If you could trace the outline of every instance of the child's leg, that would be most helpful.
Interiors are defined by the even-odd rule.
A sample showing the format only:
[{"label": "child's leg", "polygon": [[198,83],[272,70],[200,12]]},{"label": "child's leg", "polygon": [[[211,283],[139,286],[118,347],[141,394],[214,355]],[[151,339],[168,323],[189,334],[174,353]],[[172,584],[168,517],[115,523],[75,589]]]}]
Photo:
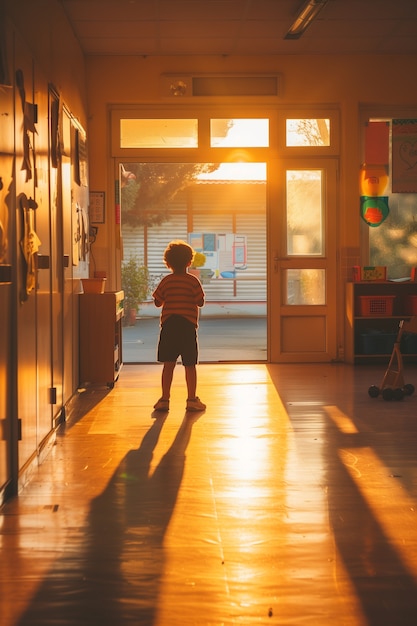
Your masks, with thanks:
[{"label": "child's leg", "polygon": [[196,365],[189,365],[185,367],[185,373],[186,383],[187,387],[188,399],[194,399],[196,396],[197,376]]},{"label": "child's leg", "polygon": [[170,397],[170,393],[173,377],[173,373],[177,362],[164,362],[162,373],[161,381],[162,385],[162,398],[168,401]]}]

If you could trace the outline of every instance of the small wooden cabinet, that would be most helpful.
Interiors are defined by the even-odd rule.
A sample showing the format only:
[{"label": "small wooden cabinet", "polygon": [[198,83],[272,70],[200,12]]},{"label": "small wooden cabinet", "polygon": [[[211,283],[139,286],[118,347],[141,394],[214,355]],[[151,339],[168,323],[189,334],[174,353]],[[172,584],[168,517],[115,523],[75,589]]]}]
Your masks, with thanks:
[{"label": "small wooden cabinet", "polygon": [[80,309],[80,383],[100,383],[112,388],[119,375],[122,365],[122,330],[123,302],[124,294],[122,290],[117,292],[93,293],[85,293],[79,295]]},{"label": "small wooden cabinet", "polygon": [[[395,340],[398,334],[400,321],[417,315],[417,283],[413,282],[377,281],[353,282],[346,285],[345,347],[345,361],[349,363],[364,363],[387,362],[391,354]],[[417,335],[404,334],[401,343],[401,351],[405,360],[417,360]]]}]

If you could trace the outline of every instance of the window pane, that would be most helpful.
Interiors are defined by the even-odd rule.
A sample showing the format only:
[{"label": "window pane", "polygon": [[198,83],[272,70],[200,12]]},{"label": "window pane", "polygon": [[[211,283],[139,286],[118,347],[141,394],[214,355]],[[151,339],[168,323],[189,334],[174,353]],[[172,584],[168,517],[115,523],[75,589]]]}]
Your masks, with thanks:
[{"label": "window pane", "polygon": [[286,119],[286,147],[312,146],[330,146],[330,119]]},{"label": "window pane", "polygon": [[325,269],[290,269],[285,271],[286,279],[284,283],[287,288],[285,302],[288,305],[325,305]]},{"label": "window pane", "polygon": [[289,170],[286,172],[287,204],[286,208],[287,214],[287,255],[316,256],[323,255],[324,244],[323,240],[322,197],[322,170]]},{"label": "window pane", "polygon": [[[369,264],[386,266],[388,279],[398,279],[410,277],[413,269],[417,264],[417,193],[392,193],[392,162],[390,162],[388,170],[388,182],[383,190],[377,195],[387,198],[386,205],[389,209],[389,216],[387,220],[381,215],[377,216],[384,221],[374,224],[367,221],[367,231],[369,235]],[[389,145],[387,152],[392,156],[392,118],[370,118],[369,122],[382,122],[389,125]],[[365,134],[365,153],[372,150],[373,146]],[[360,192],[364,196],[364,191],[361,187]],[[380,181],[384,182],[381,176]]]},{"label": "window pane", "polygon": [[269,147],[269,119],[210,119],[210,143],[211,147]]},{"label": "window pane", "polygon": [[417,194],[399,194],[387,194],[390,210],[389,219],[385,220],[380,226],[373,228],[368,228],[369,236],[369,261],[371,265],[381,265],[387,267],[387,275],[389,279],[394,279],[410,277],[413,268],[417,266]]},{"label": "window pane", "polygon": [[198,119],[120,119],[120,148],[193,148],[198,147]]}]

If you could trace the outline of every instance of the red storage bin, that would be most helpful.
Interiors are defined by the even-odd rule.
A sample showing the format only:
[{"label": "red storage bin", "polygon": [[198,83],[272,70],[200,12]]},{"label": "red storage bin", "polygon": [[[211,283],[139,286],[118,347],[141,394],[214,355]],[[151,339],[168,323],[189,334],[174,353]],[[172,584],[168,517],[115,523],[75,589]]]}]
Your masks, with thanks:
[{"label": "red storage bin", "polygon": [[360,316],[392,316],[393,310],[393,304],[395,297],[394,295],[368,296],[359,296],[360,308]]}]

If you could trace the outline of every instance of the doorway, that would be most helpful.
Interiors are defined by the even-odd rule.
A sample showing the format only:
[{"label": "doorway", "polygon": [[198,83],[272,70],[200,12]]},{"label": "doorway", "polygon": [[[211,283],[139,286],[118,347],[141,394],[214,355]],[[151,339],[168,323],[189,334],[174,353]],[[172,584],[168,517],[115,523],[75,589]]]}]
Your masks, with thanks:
[{"label": "doorway", "polygon": [[[125,323],[123,335],[123,354],[125,363],[155,362],[160,312],[153,304],[152,293],[157,283],[167,271],[162,259],[164,249],[172,239],[181,239],[189,242],[198,254],[199,264],[190,270],[199,275],[206,295],[206,303],[200,314],[199,332],[200,358],[202,362],[267,361],[266,267],[266,163],[184,163],[128,162],[119,162],[121,218],[121,228],[123,244],[122,275],[122,288],[125,292]],[[138,297],[133,294],[132,287],[141,281],[147,284]]]},{"label": "doorway", "polygon": [[[248,106],[231,112],[230,107],[162,106],[156,109],[137,107],[112,110],[112,148],[122,216],[123,263],[128,263],[131,254],[138,255],[150,274],[150,288],[139,309],[138,319],[157,314],[150,298],[153,284],[166,270],[162,262],[163,251],[171,239],[187,239],[205,258],[201,271],[208,302],[202,313],[200,332],[203,360],[213,361],[326,362],[338,359],[343,331],[337,324],[337,302],[342,302],[338,281],[337,240],[337,180],[339,145],[339,115],[336,109],[311,110]],[[208,338],[205,347],[204,322],[209,309],[231,325],[222,334],[218,326]],[[124,361],[129,362],[155,361],[155,336],[150,359],[133,356],[134,342],[144,342],[139,336],[128,345],[130,329],[125,330]],[[249,349],[256,319],[261,325],[261,339],[256,338],[256,358]],[[235,334],[239,355],[224,343]],[[227,268],[220,265],[220,253],[225,251],[224,259],[234,260]],[[246,317],[247,327],[239,327],[242,317]],[[129,195],[135,209],[127,208]],[[219,350],[213,343],[219,340]]]}]

